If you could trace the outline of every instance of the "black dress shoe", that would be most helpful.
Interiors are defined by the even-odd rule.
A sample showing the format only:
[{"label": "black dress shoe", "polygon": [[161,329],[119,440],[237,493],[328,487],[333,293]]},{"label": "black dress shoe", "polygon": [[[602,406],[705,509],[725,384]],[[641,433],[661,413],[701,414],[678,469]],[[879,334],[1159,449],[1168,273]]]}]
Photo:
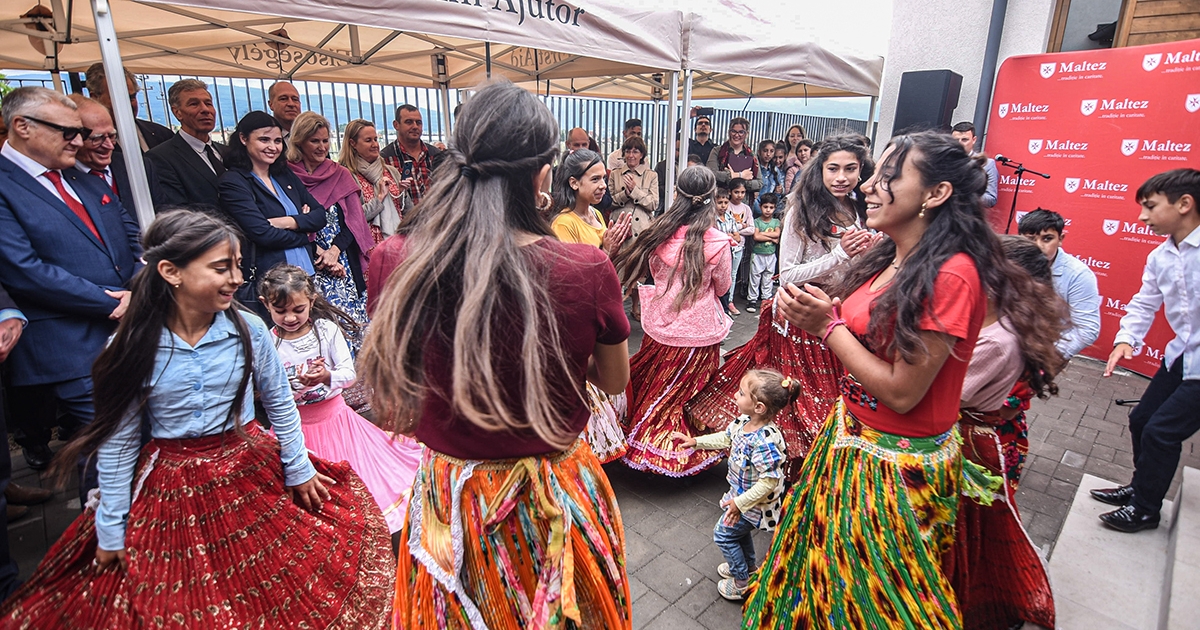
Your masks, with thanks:
[{"label": "black dress shoe", "polygon": [[36,447],[26,448],[22,448],[23,454],[29,468],[39,472],[46,470],[49,466],[53,458],[54,454],[48,445],[41,445]]},{"label": "black dress shoe", "polygon": [[1131,533],[1147,529],[1153,529],[1158,527],[1161,517],[1157,514],[1149,514],[1132,505],[1127,505],[1116,510],[1102,514],[1098,517],[1110,528],[1127,533]]},{"label": "black dress shoe", "polygon": [[1134,492],[1132,485],[1125,485],[1116,488],[1098,489],[1090,490],[1090,495],[1095,499],[1104,503],[1117,506],[1127,506],[1132,499]]}]

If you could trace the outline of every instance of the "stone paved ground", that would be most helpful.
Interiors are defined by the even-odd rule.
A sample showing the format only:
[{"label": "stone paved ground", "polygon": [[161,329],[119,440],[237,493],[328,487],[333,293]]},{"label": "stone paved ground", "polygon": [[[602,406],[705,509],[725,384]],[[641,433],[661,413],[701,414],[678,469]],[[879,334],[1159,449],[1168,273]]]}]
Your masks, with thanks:
[{"label": "stone paved ground", "polygon": [[[712,527],[722,512],[717,503],[726,488],[723,465],[689,479],[676,480],[635,472],[617,463],[605,466],[618,498],[626,530],[627,560],[634,606],[634,627],[639,630],[726,629],[740,627],[740,606],[723,600],[716,594],[716,567],[723,559],[711,541]],[[1114,405],[1115,398],[1138,399],[1148,380],[1125,372],[1103,380],[1101,363],[1077,358],[1059,379],[1060,395],[1047,401],[1035,401],[1029,415],[1031,450],[1017,502],[1026,527],[1033,541],[1048,558],[1053,549],[1075,492],[1085,472],[1123,483],[1129,479],[1132,467],[1126,417],[1129,408]],[[68,488],[24,519],[8,526],[12,553],[26,578],[51,544],[79,512],[74,491]],[[738,317],[725,349],[735,348],[753,336],[758,315],[746,313]],[[19,452],[13,453],[14,481],[27,485],[51,485],[27,468]],[[1200,468],[1200,438],[1185,443],[1181,464]],[[754,538],[760,559],[770,540],[760,533]],[[630,351],[640,346],[642,334],[635,321]]]}]

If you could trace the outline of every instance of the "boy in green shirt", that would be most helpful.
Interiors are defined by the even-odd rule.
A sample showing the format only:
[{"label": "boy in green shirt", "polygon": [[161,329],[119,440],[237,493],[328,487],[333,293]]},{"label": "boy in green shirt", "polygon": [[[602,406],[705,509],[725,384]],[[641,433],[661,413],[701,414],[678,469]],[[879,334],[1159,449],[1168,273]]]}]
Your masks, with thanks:
[{"label": "boy in green shirt", "polygon": [[758,200],[762,216],[754,220],[755,228],[752,264],[748,290],[749,312],[755,312],[757,301],[772,299],[774,291],[774,275],[776,266],[777,250],[781,232],[781,221],[773,216],[779,197],[772,193],[763,193]]}]

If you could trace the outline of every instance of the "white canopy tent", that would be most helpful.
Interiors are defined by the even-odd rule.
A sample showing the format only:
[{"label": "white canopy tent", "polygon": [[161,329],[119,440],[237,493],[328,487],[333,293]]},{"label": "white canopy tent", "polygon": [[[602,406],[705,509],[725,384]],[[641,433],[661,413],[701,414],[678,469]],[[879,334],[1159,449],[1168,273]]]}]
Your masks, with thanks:
[{"label": "white canopy tent", "polygon": [[[685,69],[684,110],[692,98],[878,95],[883,56],[860,51],[824,33],[851,33],[850,41],[863,41],[862,8],[830,10],[817,0],[804,0],[773,7],[766,17],[737,0],[645,0],[634,5],[613,0],[393,0],[371,0],[171,0],[167,2],[132,0],[92,0],[92,17],[77,9],[69,14],[70,0],[48,0],[51,6],[22,10],[25,0],[0,0],[6,8],[0,16],[0,64],[11,68],[80,71],[103,59],[108,76],[119,76],[121,66],[138,73],[203,75],[433,87],[443,89],[443,116],[448,117],[448,88],[474,86],[489,76],[502,76],[546,94],[577,94],[605,98],[670,100],[669,126],[675,126],[679,70]],[[110,85],[121,137],[134,137],[132,115],[119,85]],[[145,176],[136,152],[126,152],[135,191]],[[147,194],[134,201],[143,225],[153,217]],[[859,0],[862,6],[890,8],[884,0]],[[879,43],[886,46],[886,20]],[[854,17],[853,26],[840,16]]]}]

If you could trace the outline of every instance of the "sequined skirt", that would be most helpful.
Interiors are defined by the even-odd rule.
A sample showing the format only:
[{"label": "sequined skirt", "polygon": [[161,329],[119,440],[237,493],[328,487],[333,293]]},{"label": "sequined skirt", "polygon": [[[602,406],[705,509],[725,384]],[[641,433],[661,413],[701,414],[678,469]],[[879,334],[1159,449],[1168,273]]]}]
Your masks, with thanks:
[{"label": "sequined skirt", "polygon": [[705,431],[722,430],[739,416],[734,397],[743,375],[750,369],[773,369],[802,383],[801,393],[797,402],[782,409],[774,421],[784,436],[790,462],[788,479],[794,481],[799,471],[798,463],[808,452],[824,424],[830,410],[840,395],[838,381],[844,370],[839,360],[818,338],[788,324],[775,310],[774,300],[763,302],[758,329],[754,337],[744,345],[728,353],[723,364],[709,384],[685,404],[684,408],[689,424]]},{"label": "sequined skirt", "polygon": [[384,628],[389,622],[394,575],[387,526],[366,488],[348,466],[311,458],[317,470],[337,481],[327,488],[333,497],[315,514],[294,503],[285,491],[278,442],[249,425],[249,440],[240,440],[233,432],[193,439],[153,440],[142,449],[126,533],[127,571],[115,566],[101,572],[93,565],[97,543],[92,509],[81,514],[49,551],[28,582],[0,608],[0,628],[64,628],[119,629],[150,627],[203,628]]},{"label": "sequined skirt", "polygon": [[463,461],[426,449],[414,486],[406,528],[402,531],[394,603],[394,627],[398,630],[436,629],[507,630],[555,630],[565,628],[619,630],[631,628],[631,604],[624,555],[624,535],[619,509],[605,473],[587,444],[579,439],[571,449],[557,454],[509,460]]},{"label": "sequined skirt", "polygon": [[675,430],[692,436],[708,432],[689,425],[684,417],[684,404],[698,393],[711,379],[717,371],[720,359],[720,344],[702,347],[679,347],[662,344],[646,335],[640,349],[631,359],[629,385],[627,389],[629,413],[627,440],[628,450],[622,461],[634,469],[675,477],[694,475],[718,463],[724,457],[722,452],[684,449],[669,436]]}]

